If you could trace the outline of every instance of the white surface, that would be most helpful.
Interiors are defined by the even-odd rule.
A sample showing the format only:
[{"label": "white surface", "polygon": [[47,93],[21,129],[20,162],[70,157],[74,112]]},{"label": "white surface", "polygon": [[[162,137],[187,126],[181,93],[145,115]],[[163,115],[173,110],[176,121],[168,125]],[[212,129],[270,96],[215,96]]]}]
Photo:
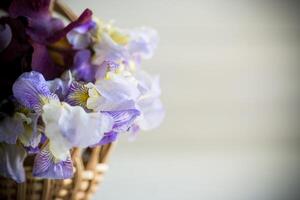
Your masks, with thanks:
[{"label": "white surface", "polygon": [[298,108],[299,96],[299,36],[298,5],[277,1],[220,1],[188,0],[184,1],[174,0],[112,0],[108,1],[94,0],[73,0],[69,1],[78,13],[86,7],[91,8],[97,16],[107,19],[115,19],[119,26],[127,28],[146,25],[156,28],[161,35],[161,42],[154,58],[144,64],[148,71],[161,74],[163,97],[167,112],[166,118],[160,129],[141,134],[137,141],[133,143],[127,142],[126,136],[122,137],[112,157],[109,171],[101,188],[94,199],[114,200],[118,199],[127,200],[172,200],[176,199],[231,200],[287,200],[298,197],[295,193],[299,186],[298,175],[300,162],[299,157],[299,112]]}]

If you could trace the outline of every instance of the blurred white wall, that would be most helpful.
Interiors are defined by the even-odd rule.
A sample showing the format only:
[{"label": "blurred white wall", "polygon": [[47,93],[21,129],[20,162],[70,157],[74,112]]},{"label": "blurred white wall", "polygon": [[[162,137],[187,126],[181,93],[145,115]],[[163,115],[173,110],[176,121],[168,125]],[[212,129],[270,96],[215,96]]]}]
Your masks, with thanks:
[{"label": "blurred white wall", "polygon": [[157,29],[160,35],[160,44],[154,59],[144,62],[144,67],[151,72],[160,74],[163,91],[163,99],[167,113],[165,121],[159,129],[140,134],[136,142],[128,142],[125,134],[120,140],[110,162],[110,169],[101,188],[94,199],[114,200],[118,199],[143,200],[172,200],[176,199],[193,200],[199,199],[210,200],[287,200],[300,198],[296,193],[299,188],[298,173],[300,169],[299,144],[299,86],[300,42],[299,5],[290,1],[237,1],[221,0],[217,1],[191,0],[123,0],[69,0],[69,4],[79,13],[86,7],[94,10],[94,15],[107,20],[115,19],[118,26],[128,28],[144,25],[151,26]]}]

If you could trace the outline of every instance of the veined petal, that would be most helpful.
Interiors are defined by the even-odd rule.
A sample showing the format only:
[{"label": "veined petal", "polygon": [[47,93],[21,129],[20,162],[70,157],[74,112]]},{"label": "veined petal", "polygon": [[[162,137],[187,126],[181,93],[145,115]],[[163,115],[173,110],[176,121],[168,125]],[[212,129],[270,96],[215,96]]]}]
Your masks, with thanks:
[{"label": "veined petal", "polygon": [[111,143],[117,140],[118,133],[113,131],[109,132],[104,134],[104,135],[99,142],[95,145],[93,146],[102,145],[103,145]]},{"label": "veined petal", "polygon": [[71,105],[74,106],[79,106],[86,107],[88,98],[89,98],[89,89],[85,85],[75,81],[73,81],[70,86],[69,89],[68,94],[65,101]]},{"label": "veined petal", "polygon": [[0,142],[5,142],[11,144],[16,144],[17,139],[24,131],[23,121],[19,114],[16,114],[12,117],[6,117],[1,121],[0,122]]},{"label": "veined petal", "polygon": [[26,107],[27,108],[34,110],[38,112],[40,111],[43,104],[50,99],[58,99],[56,95],[55,97],[50,91],[44,78],[42,74],[41,74],[37,72],[33,71],[31,72],[26,72],[21,75],[15,82],[13,86],[13,92],[14,96],[20,104]]},{"label": "veined petal", "polygon": [[113,111],[107,111],[102,113],[107,113],[113,117],[114,121],[113,130],[116,132],[124,132],[128,130],[133,123],[136,118],[140,115],[140,112],[138,110],[134,109],[129,109],[131,110]]},{"label": "veined petal", "polygon": [[73,167],[72,160],[71,160],[69,152],[65,153],[68,154],[67,158],[64,160],[58,160],[53,156],[48,147],[47,145],[45,148],[36,155],[33,167],[33,176],[42,178],[55,179],[62,179],[71,178],[73,175]]},{"label": "veined petal", "polygon": [[0,175],[1,175],[5,177],[10,178],[14,180],[19,183],[24,182],[26,178],[25,177],[25,173],[23,165],[24,159],[25,159],[27,155],[25,149],[19,145],[13,144],[0,143]]}]

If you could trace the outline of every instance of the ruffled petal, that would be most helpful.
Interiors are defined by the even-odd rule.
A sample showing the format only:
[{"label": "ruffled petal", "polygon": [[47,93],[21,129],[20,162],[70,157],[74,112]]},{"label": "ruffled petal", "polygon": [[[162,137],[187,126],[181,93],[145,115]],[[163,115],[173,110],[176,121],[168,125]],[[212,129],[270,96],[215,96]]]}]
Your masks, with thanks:
[{"label": "ruffled petal", "polygon": [[115,43],[108,33],[103,33],[102,37],[100,42],[94,46],[95,54],[93,61],[94,64],[100,65],[105,61],[112,61],[117,62],[121,61],[125,59],[125,60],[129,58],[129,54],[128,53],[124,47]]},{"label": "ruffled petal", "polygon": [[165,115],[165,111],[163,105],[160,100],[161,99],[156,99],[149,101],[146,99],[145,99],[138,102],[139,109],[141,112],[141,116],[137,119],[137,123],[142,130],[149,130],[155,128],[159,126],[163,120]]},{"label": "ruffled petal", "polygon": [[84,148],[94,144],[101,139],[105,132],[109,132],[112,128],[113,124],[113,120],[111,116],[105,113],[86,113],[82,107],[76,106],[71,106],[67,104],[63,104],[63,108],[62,113],[59,120],[59,124],[61,132],[64,138],[66,138],[70,144],[75,147],[80,147]]},{"label": "ruffled petal", "polygon": [[143,71],[137,71],[139,72],[135,74],[135,76],[138,82],[138,87],[141,94],[137,102],[137,106],[140,111],[141,111],[141,115],[137,120],[137,125],[143,130],[147,130],[155,128],[160,125],[160,124],[163,120],[165,115],[165,111],[160,99],[161,89],[160,91],[159,77],[157,76],[152,77],[150,75]]},{"label": "ruffled petal", "polygon": [[64,160],[57,160],[52,154],[49,150],[48,146],[45,147],[45,148],[36,155],[33,167],[33,176],[41,178],[54,179],[64,179],[71,178],[73,175],[73,167],[72,160],[71,160],[69,152],[67,153],[68,155],[66,159]]},{"label": "ruffled petal", "polygon": [[41,74],[37,72],[33,71],[31,72],[27,72],[22,74],[15,82],[13,86],[13,92],[14,96],[21,105],[25,106],[25,107],[36,111],[40,111],[43,104],[49,99],[58,99],[56,95],[55,97],[50,91],[44,78],[42,74]]},{"label": "ruffled petal", "polygon": [[45,132],[44,130],[45,135],[49,140],[49,149],[53,155],[56,159],[63,160],[67,159],[68,154],[65,152],[68,152],[72,147],[72,146],[63,136],[61,132],[60,128],[59,120],[62,114],[63,110],[63,109],[60,102],[49,102],[51,103],[43,105],[42,119],[45,125]]},{"label": "ruffled petal", "polygon": [[112,101],[118,102],[122,102],[128,100],[136,100],[140,94],[139,90],[137,89],[137,85],[135,81],[131,79],[133,77],[128,77],[128,78],[122,75],[118,75],[112,72],[108,72],[107,77],[106,79],[100,80],[96,83],[96,86],[98,90],[99,90],[101,95],[108,99]]},{"label": "ruffled petal", "polygon": [[107,111],[102,113],[107,113],[113,117],[114,121],[113,130],[116,132],[124,132],[128,130],[131,126],[136,118],[140,115],[140,112],[138,110],[134,109],[129,109],[131,110],[113,111]]},{"label": "ruffled petal", "polygon": [[14,180],[19,183],[24,182],[26,178],[24,169],[23,165],[24,159],[25,159],[27,155],[25,149],[19,145],[11,144],[0,143],[0,175],[1,175],[5,177],[10,178]]},{"label": "ruffled petal", "polygon": [[128,45],[128,49],[131,55],[134,56],[140,56],[145,59],[148,59],[152,57],[153,53],[157,46],[159,40],[157,32],[153,29],[145,27],[140,28],[136,29],[129,31],[130,39],[131,39]]}]

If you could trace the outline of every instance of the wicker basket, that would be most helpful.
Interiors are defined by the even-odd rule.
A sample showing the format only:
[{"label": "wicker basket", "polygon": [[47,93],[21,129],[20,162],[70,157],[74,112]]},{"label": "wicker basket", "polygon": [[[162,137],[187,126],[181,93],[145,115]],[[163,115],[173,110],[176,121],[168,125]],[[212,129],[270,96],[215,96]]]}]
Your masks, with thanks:
[{"label": "wicker basket", "polygon": [[3,200],[48,200],[52,199],[59,200],[86,200],[90,199],[103,179],[103,175],[108,168],[107,159],[112,148],[113,144],[109,144],[99,147],[86,149],[83,153],[80,149],[74,149],[72,153],[72,158],[74,166],[74,175],[72,179],[56,180],[42,179],[33,177],[31,173],[32,171],[33,157],[29,157],[25,160],[26,182],[19,184],[10,179],[0,177],[0,199]]},{"label": "wicker basket", "polygon": [[[72,152],[72,159],[74,166],[74,175],[72,179],[57,180],[41,179],[32,176],[32,169],[34,158],[34,156],[27,157],[24,164],[26,175],[26,182],[19,184],[10,179],[0,177],[0,200],[48,200],[52,199],[59,200],[86,200],[91,199],[92,195],[96,191],[98,186],[102,181],[103,175],[108,168],[107,159],[111,151],[113,143],[93,148],[88,148],[83,153],[81,149],[74,148]],[[52,0],[50,10],[59,14],[71,21],[77,20],[77,15],[66,5],[61,0]]]}]

